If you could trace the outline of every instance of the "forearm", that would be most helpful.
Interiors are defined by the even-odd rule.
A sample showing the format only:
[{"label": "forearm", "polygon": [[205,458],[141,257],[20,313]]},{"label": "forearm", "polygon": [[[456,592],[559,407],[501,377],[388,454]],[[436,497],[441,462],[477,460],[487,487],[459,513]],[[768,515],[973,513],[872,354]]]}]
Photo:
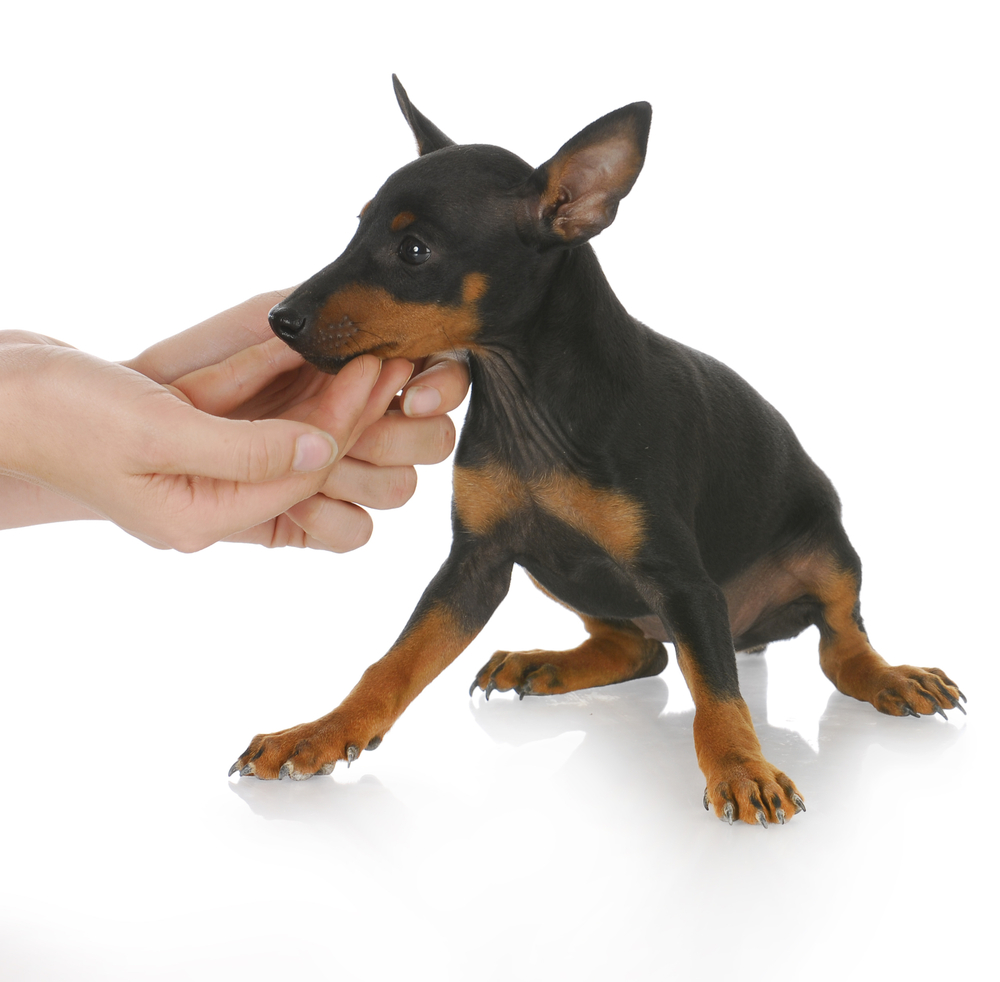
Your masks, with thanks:
[{"label": "forearm", "polygon": [[56,492],[17,477],[0,474],[0,529],[5,529],[57,522],[85,519],[96,519],[102,517],[86,507]]}]

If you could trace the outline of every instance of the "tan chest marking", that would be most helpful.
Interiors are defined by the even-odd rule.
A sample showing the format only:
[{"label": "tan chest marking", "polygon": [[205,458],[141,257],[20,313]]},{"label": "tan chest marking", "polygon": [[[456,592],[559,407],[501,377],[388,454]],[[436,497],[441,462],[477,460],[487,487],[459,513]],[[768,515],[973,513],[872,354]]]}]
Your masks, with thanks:
[{"label": "tan chest marking", "polygon": [[500,522],[533,506],[558,519],[590,539],[615,558],[628,561],[636,556],[645,539],[645,517],[639,503],[618,491],[596,488],[583,479],[567,472],[555,472],[527,482],[521,480],[504,467],[492,464],[477,468],[456,467],[454,474],[454,497],[457,513],[464,526],[477,535],[486,535]]}]

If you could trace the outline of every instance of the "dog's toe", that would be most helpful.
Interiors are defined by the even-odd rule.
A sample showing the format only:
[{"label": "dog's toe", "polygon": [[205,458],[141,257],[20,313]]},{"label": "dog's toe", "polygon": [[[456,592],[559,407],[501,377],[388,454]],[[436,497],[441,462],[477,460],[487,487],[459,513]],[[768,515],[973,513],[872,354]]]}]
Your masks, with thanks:
[{"label": "dog's toe", "polygon": [[365,734],[363,739],[352,735],[349,729],[333,717],[270,734],[256,736],[247,749],[231,767],[229,773],[269,780],[288,778],[295,781],[305,780],[313,776],[331,774],[338,761],[345,760],[349,765],[360,756],[361,748],[374,749],[381,741],[381,734]]},{"label": "dog's toe", "polygon": [[710,775],[703,802],[708,810],[714,810],[717,817],[731,825],[736,821],[768,828],[771,824],[784,825],[800,811],[805,812],[805,805],[790,779],[762,758],[750,758],[741,761],[726,769],[721,769]]},{"label": "dog's toe", "polygon": [[925,668],[904,665],[887,668],[878,675],[871,702],[881,712],[889,715],[904,716],[939,715],[948,720],[945,709],[959,709],[964,715],[966,711],[961,703],[967,699],[962,692],[944,672],[937,668]]}]

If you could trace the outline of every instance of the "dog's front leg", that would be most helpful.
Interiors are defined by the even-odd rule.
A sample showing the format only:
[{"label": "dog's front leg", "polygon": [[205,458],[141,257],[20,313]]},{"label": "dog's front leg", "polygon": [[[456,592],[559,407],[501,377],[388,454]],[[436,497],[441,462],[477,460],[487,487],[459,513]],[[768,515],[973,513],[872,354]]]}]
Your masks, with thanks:
[{"label": "dog's front leg", "polygon": [[752,824],[784,823],[805,806],[793,782],[764,758],[746,703],[741,696],[725,598],[715,584],[707,581],[668,591],[664,607],[665,617],[673,632],[679,664],[695,704],[694,739],[698,762],[706,780],[705,807],[730,824],[737,819]]},{"label": "dog's front leg", "polygon": [[424,593],[404,631],[386,655],[366,670],[359,682],[338,707],[318,720],[274,733],[256,736],[229,771],[266,779],[289,777],[298,781],[317,774],[329,774],[338,760],[354,761],[364,749],[374,750],[397,718],[422,689],[459,655],[486,623],[508,590],[513,562],[489,543],[467,540],[454,544],[450,555]]}]

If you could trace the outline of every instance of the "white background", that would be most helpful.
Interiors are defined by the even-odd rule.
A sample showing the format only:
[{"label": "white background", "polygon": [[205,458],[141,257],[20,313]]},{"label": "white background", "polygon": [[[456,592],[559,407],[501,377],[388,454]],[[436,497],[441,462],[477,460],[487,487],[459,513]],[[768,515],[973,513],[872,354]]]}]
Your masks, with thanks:
[{"label": "white background", "polygon": [[448,548],[448,466],[422,470],[417,497],[402,511],[378,515],[371,545],[346,557],[223,545],[192,556],[155,552],[111,526],[89,523],[2,532],[0,977],[13,980],[399,978],[433,972],[440,979],[772,976],[880,978],[957,971],[981,979],[996,871],[996,643],[995,335],[998,325],[998,22],[994,3],[507,3],[484,6],[423,2],[368,4],[9,4],[1,16],[3,326],[40,330],[108,358],[123,358],[259,291],[293,284],[336,257],[351,234],[359,208],[414,149],[389,85],[395,70],[418,107],[458,142],[496,142],[539,164],[591,119],[636,98],[654,104],[646,169],[596,249],[619,296],[638,318],[731,364],[783,411],[844,498],[846,525],[865,563],[864,614],[874,643],[890,661],[943,666],[969,695],[969,718],[891,719],[835,693],[817,668],[815,631],[740,662],[742,683],[767,755],[795,779],[810,809],[784,828],[727,827],[703,812],[687,691],[673,661],[661,678],[546,700],[467,697],[469,681],[495,648],[573,646],[583,637],[575,619],[530,589],[521,575],[487,631],[413,705],[378,750],[331,777],[293,785],[224,777],[252,735],[316,717],[332,707],[391,642]]}]

